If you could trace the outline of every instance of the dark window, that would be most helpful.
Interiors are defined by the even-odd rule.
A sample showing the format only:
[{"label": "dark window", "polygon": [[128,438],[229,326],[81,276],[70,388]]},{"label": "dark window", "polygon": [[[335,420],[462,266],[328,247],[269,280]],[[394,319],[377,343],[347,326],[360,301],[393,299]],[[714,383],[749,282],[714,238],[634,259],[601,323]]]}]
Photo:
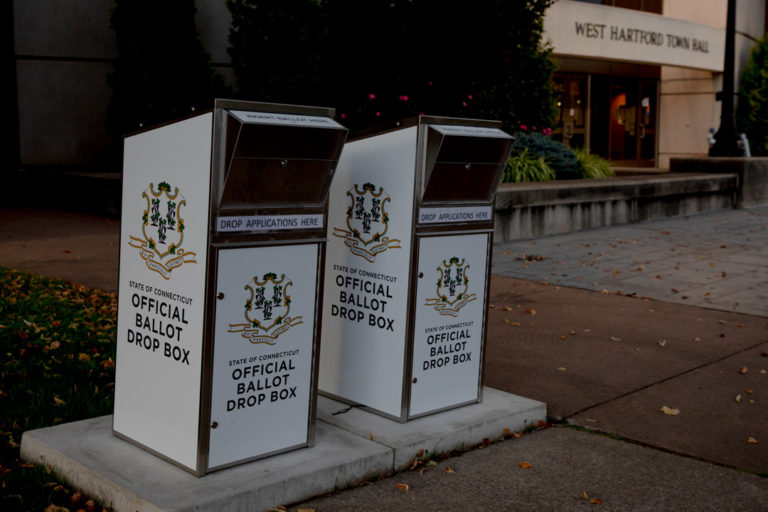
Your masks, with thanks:
[{"label": "dark window", "polygon": [[661,14],[662,12],[662,6],[663,0],[576,0],[587,3],[600,4],[654,13]]}]

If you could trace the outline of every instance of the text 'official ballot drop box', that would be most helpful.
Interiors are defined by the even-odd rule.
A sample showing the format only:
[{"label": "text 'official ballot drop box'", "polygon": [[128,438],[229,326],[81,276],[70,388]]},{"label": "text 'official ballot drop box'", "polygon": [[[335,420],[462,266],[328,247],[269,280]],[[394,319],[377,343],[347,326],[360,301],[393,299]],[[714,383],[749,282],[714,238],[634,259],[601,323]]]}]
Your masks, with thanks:
[{"label": "text 'official ballot drop box'", "polygon": [[326,231],[327,193],[348,131],[333,120],[333,109],[218,100],[212,111],[125,137],[120,260],[114,433],[199,476],[220,468],[313,444],[317,391],[318,329]]},{"label": "text 'official ballot drop box'", "polygon": [[390,129],[364,135],[347,142],[332,185],[329,202],[329,227],[323,309],[323,343],[320,362],[320,392],[400,421],[482,400],[482,364],[493,224],[492,201],[511,150],[512,138],[496,122],[421,116],[414,120],[398,123]]}]

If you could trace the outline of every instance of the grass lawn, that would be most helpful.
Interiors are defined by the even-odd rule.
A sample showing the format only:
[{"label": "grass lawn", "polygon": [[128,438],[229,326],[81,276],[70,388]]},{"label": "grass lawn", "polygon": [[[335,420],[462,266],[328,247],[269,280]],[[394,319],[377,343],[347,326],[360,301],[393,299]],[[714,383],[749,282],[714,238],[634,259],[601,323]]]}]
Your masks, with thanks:
[{"label": "grass lawn", "polygon": [[24,463],[19,454],[22,433],[28,430],[112,413],[114,396],[114,368],[117,301],[115,294],[0,267],[0,393],[0,510],[5,512],[35,510],[51,512],[65,510],[100,510],[104,508],[56,478],[47,468]]}]

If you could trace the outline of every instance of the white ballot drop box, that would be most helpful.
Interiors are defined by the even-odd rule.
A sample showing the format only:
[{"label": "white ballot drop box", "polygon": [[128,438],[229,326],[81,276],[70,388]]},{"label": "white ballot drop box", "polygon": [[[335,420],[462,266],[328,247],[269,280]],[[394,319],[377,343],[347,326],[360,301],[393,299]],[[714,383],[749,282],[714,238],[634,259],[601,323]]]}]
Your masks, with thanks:
[{"label": "white ballot drop box", "polygon": [[323,346],[321,351],[319,392],[399,421],[481,401],[486,312],[493,227],[493,199],[511,149],[512,139],[497,122],[423,116],[359,135],[347,142],[331,188],[329,203],[328,242],[323,307]]},{"label": "white ballot drop box", "polygon": [[214,110],[125,137],[120,254],[114,433],[199,476],[214,470],[313,444],[317,389],[317,369],[328,191],[348,130],[333,120],[333,109],[224,100],[216,100]]}]

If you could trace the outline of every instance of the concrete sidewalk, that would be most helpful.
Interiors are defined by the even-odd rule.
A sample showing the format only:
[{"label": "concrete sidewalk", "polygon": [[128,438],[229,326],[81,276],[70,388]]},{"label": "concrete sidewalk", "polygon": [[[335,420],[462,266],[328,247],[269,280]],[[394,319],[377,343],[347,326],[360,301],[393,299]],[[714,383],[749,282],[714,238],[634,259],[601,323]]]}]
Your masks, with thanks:
[{"label": "concrete sidewalk", "polygon": [[[321,510],[534,510],[578,510],[599,499],[601,510],[768,510],[768,343],[768,227],[768,208],[720,212],[617,227],[495,246],[485,372],[487,386],[547,403],[549,414],[563,424],[447,459],[423,472],[411,471],[291,507]],[[0,211],[0,264],[114,290],[117,276],[117,221],[82,216],[26,210]],[[82,262],[98,252],[100,261]]]}]

